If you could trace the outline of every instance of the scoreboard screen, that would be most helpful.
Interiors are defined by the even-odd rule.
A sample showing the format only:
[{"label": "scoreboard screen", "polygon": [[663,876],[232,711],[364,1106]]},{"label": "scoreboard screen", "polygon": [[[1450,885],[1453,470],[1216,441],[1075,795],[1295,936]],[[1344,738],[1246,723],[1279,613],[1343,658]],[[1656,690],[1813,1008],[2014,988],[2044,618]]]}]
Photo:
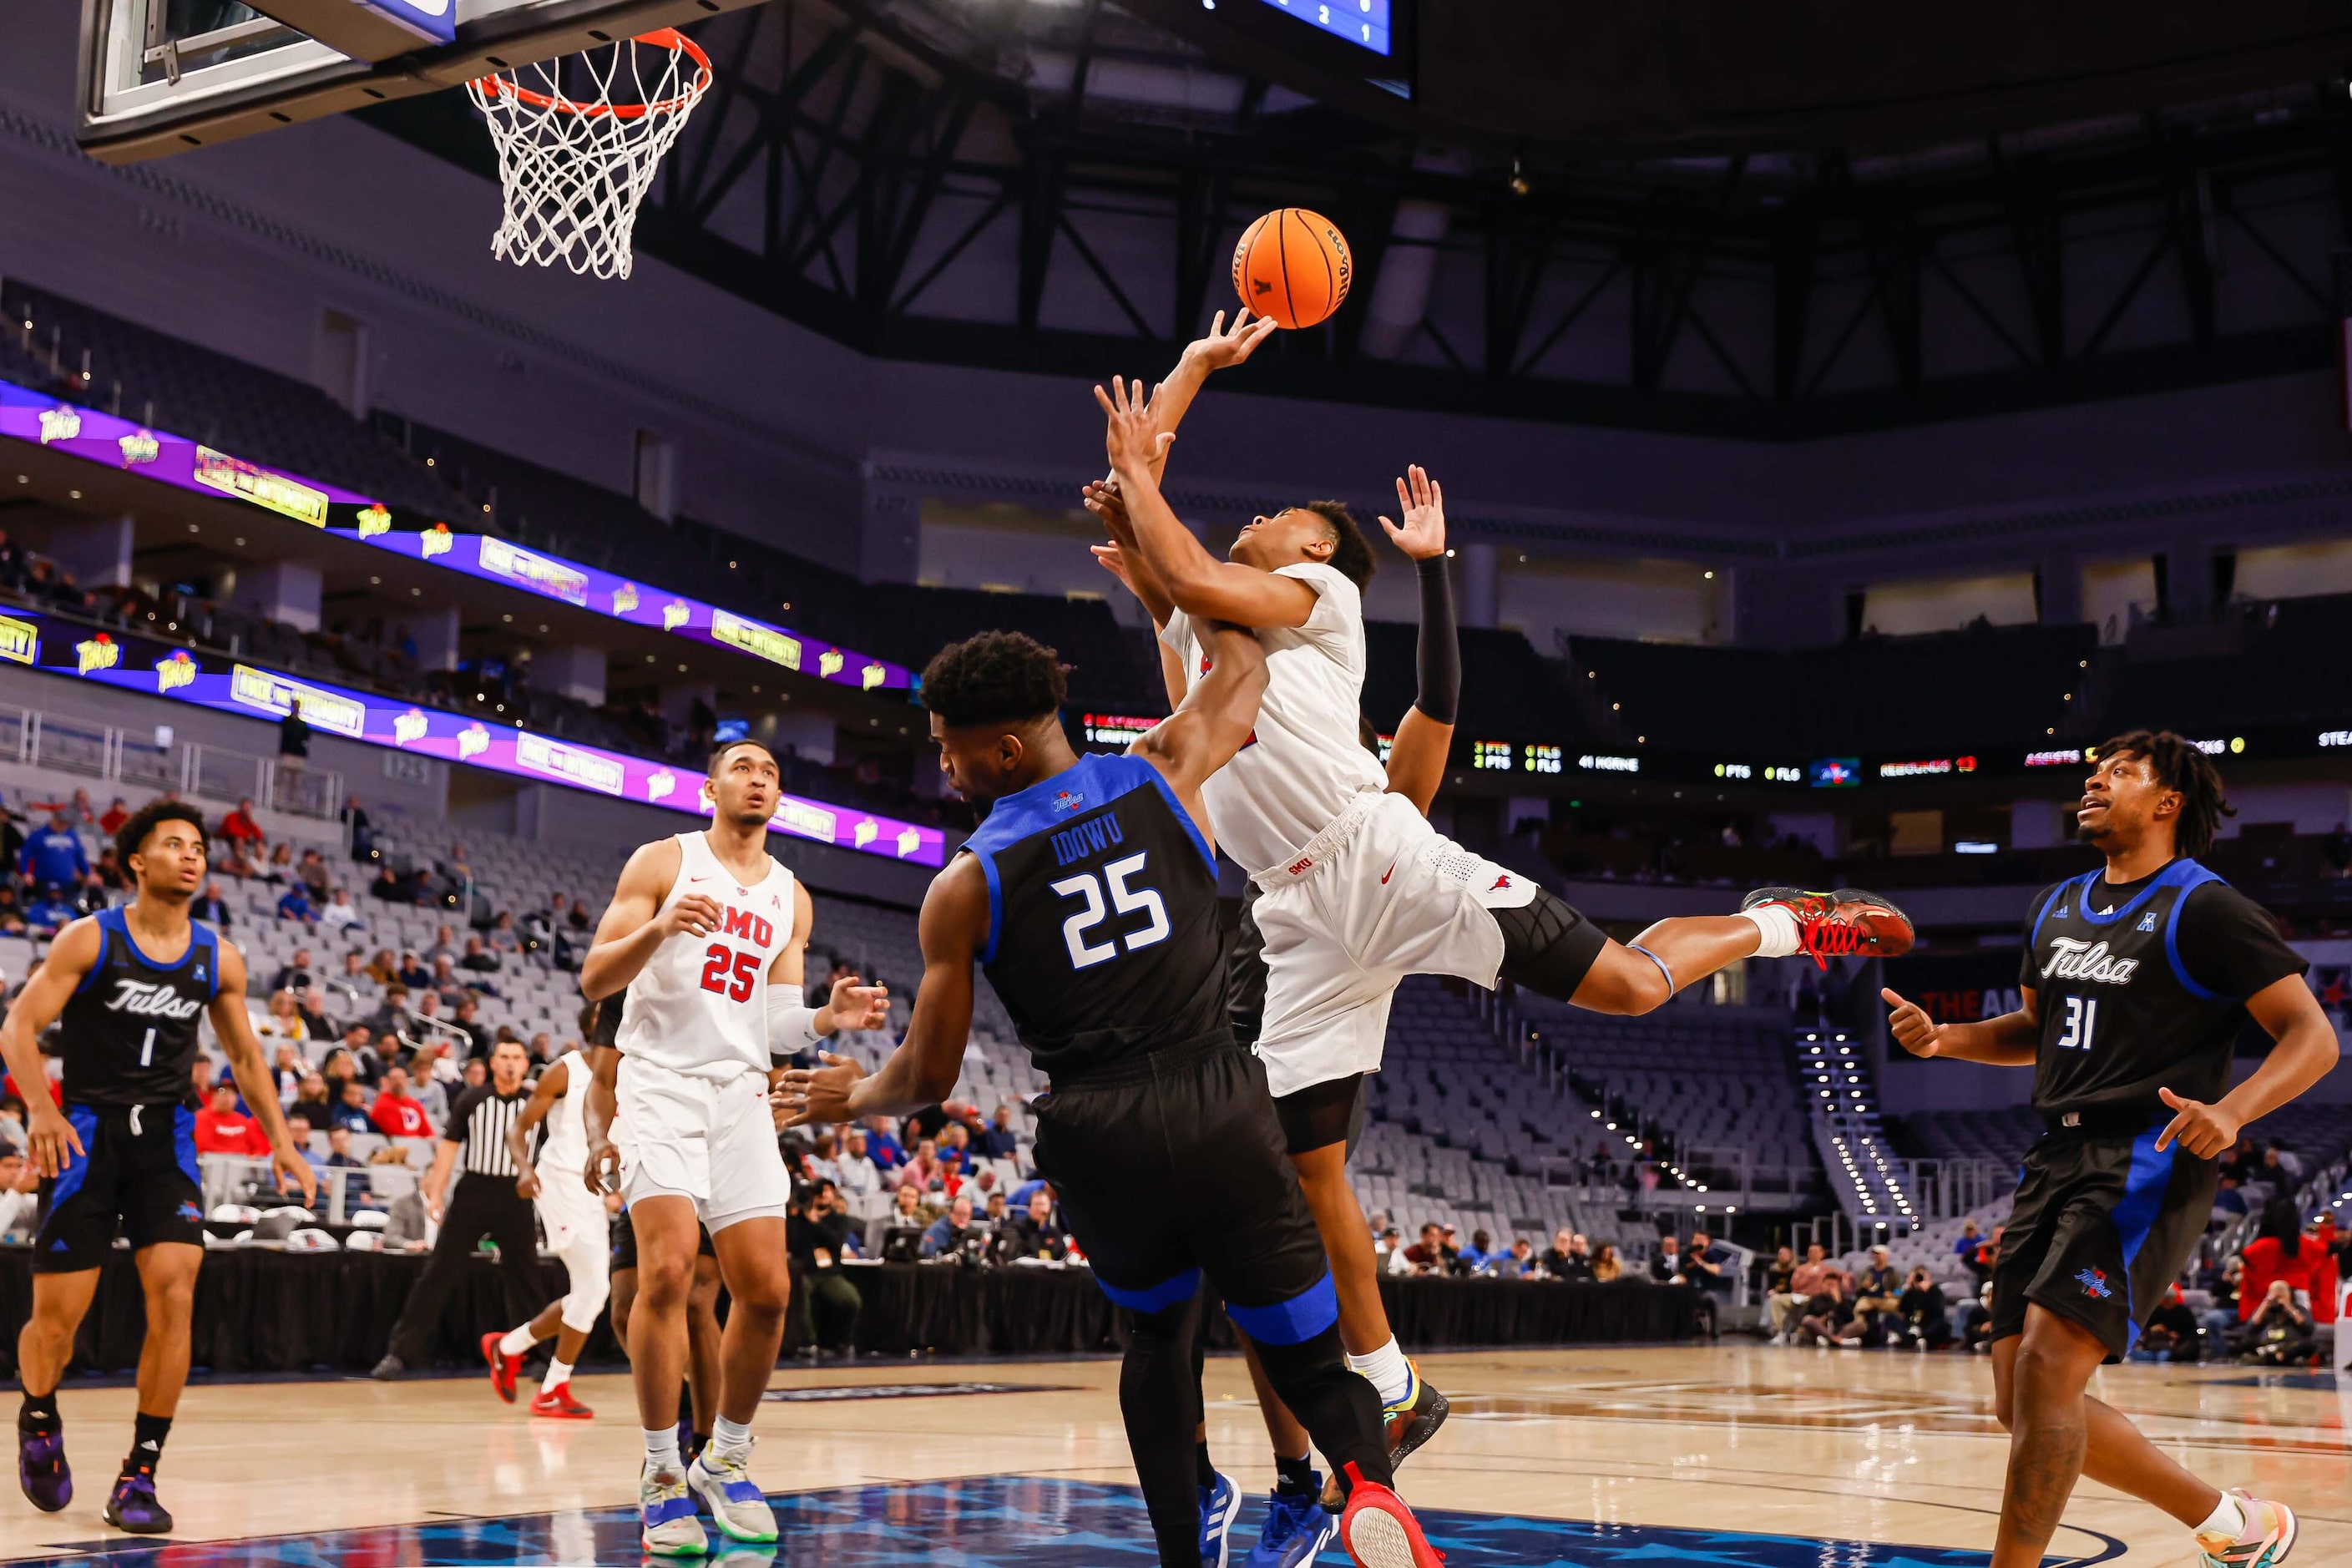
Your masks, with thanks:
[{"label": "scoreboard screen", "polygon": [[1260,0],[1265,4],[1308,23],[1325,32],[1383,57],[1391,55],[1392,47],[1391,0]]}]

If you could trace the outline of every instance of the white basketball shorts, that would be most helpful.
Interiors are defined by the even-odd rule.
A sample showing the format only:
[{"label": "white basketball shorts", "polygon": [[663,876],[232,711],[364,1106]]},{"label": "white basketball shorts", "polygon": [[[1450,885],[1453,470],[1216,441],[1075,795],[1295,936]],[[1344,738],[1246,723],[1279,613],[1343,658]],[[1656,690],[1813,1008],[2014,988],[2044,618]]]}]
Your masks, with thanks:
[{"label": "white basketball shorts", "polygon": [[534,1202],[549,1250],[564,1262],[568,1282],[561,1317],[565,1326],[580,1331],[592,1331],[609,1294],[610,1256],[609,1223],[602,1199],[586,1191],[579,1171],[541,1168],[541,1191]]},{"label": "white basketball shorts", "polygon": [[1265,1062],[1270,1090],[1277,1098],[1345,1076],[1379,1069],[1393,990],[1407,973],[1451,974],[1492,988],[1506,953],[1503,935],[1490,910],[1522,907],[1537,898],[1537,884],[1444,838],[1400,795],[1366,791],[1290,862],[1255,874],[1263,894],[1254,905],[1268,971],[1264,1022],[1255,1049]]},{"label": "white basketball shorts", "polygon": [[694,1203],[702,1226],[712,1234],[749,1218],[787,1215],[792,1184],[780,1151],[768,1097],[768,1076],[748,1068],[730,1077],[712,1079],[690,1076],[624,1055],[617,1074],[614,1142],[620,1155],[623,1194],[631,1205],[656,1196],[684,1196]]}]

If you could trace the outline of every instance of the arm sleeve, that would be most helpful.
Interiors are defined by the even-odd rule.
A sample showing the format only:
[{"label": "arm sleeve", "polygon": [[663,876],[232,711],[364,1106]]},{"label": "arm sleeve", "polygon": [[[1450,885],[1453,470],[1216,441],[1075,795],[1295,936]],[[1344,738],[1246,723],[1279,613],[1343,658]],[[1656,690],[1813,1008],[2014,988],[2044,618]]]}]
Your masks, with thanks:
[{"label": "arm sleeve", "polygon": [[1456,720],[1461,680],[1459,646],[1445,558],[1441,555],[1417,563],[1421,608],[1416,662],[1419,688],[1414,705],[1434,721],[1451,726]]},{"label": "arm sleeve", "polygon": [[2271,914],[2238,891],[2220,883],[2207,883],[2190,890],[2179,915],[2179,948],[2192,979],[2208,989],[2241,1000],[2285,977],[2306,973],[2309,962],[2281,940]]}]

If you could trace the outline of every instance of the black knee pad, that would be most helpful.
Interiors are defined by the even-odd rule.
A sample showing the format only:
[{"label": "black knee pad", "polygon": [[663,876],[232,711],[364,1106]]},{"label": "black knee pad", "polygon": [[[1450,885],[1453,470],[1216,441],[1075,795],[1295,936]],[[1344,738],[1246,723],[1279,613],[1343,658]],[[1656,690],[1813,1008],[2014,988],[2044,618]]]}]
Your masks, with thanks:
[{"label": "black knee pad", "polygon": [[1500,976],[1551,999],[1569,1001],[1608,944],[1605,933],[1570,905],[1546,890],[1538,888],[1534,899],[1523,907],[1490,909],[1504,938],[1505,952]]}]

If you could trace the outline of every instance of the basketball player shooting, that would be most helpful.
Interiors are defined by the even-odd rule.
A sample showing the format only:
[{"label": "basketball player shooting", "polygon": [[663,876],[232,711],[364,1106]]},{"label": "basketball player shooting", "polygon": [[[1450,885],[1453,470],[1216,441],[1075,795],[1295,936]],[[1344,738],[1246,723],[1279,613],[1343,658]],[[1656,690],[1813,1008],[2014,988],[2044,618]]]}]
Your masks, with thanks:
[{"label": "basketball player shooting", "polygon": [[[640,1272],[628,1345],[646,1448],[640,1488],[644,1547],[654,1554],[698,1555],[709,1549],[696,1500],[708,1506],[721,1533],[737,1542],[771,1542],[778,1537],[772,1511],[749,1473],[751,1426],[780,1350],[790,1283],[785,1246],[792,1183],[776,1140],[769,1096],[775,1060],[803,1051],[837,1029],[877,1027],[888,1016],[886,990],[844,979],[822,1007],[806,1006],[801,987],[814,906],[807,891],[766,849],[767,826],[781,800],[776,760],[757,742],[736,742],[713,753],[703,789],[714,810],[710,827],[640,846],[625,868],[581,973],[582,992],[593,1001],[627,992],[619,1034],[613,1137],[590,1143],[586,1163],[599,1180],[614,1165],[636,1242]],[[681,1461],[677,1424],[687,1351],[687,1313],[700,1224],[709,1233],[732,1307],[722,1336],[720,1408],[710,1444],[688,1465]]]},{"label": "basketball player shooting", "polygon": [[[2281,940],[2269,915],[2199,863],[2228,806],[2211,762],[2179,734],[2137,731],[2105,743],[2080,800],[2078,834],[2103,852],[2105,865],[2042,893],[2026,932],[2019,1010],[1982,1022],[1940,1024],[1890,988],[1891,1032],[1914,1055],[2033,1068],[2032,1103],[2046,1131],[2027,1153],[1993,1271],[1990,1335],[1996,1415],[2010,1436],[2010,1457],[1991,1568],[2037,1568],[2081,1475],[2149,1502],[2190,1529],[2204,1568],[2276,1568],[2294,1548],[2298,1522],[2285,1504],[2221,1490],[2184,1469],[2116,1410],[2085,1392],[2095,1370],[2126,1355],[2205,1234],[2217,1185],[2217,1161],[2247,1125],[2298,1097],[2335,1068],[2336,1035],[2303,977],[2308,963]],[[2228,1087],[2235,1038],[2250,1016],[2276,1043],[2244,1082]]]},{"label": "basketball player shooting", "polygon": [[[316,1177],[288,1135],[272,1072],[245,1010],[247,967],[238,948],[190,920],[189,906],[207,874],[202,817],[184,804],[157,802],[134,814],[115,835],[119,858],[136,881],[131,902],[67,924],[0,1026],[0,1054],[26,1095],[31,1158],[41,1172],[40,1226],[33,1248],[33,1309],[18,1340],[20,1487],[37,1509],[55,1513],[73,1498],[56,1392],[119,1229],[129,1239],[144,1295],[146,1331],[140,1362],[133,1444],[103,1510],[106,1523],[131,1533],[165,1533],[173,1522],[157,1498],[154,1476],[190,1367],[193,1293],[204,1247],[202,1184],[194,1151],[193,1068],[201,1052],[199,1016],[209,1017],[243,1096],[266,1131],[278,1190],[315,1198]],[[58,1021],[64,1108],[46,1095],[39,1036]]]},{"label": "basketball player shooting", "polygon": [[[1409,973],[1451,973],[1490,988],[1503,979],[1598,1012],[1636,1016],[1665,1004],[1678,989],[1748,956],[1897,954],[1911,945],[1910,922],[1888,900],[1851,889],[1827,894],[1773,888],[1751,893],[1735,916],[1669,918],[1621,945],[1537,884],[1446,840],[1388,782],[1357,741],[1365,660],[1360,595],[1375,568],[1371,548],[1345,505],[1319,500],[1253,520],[1220,563],[1165,509],[1130,514],[1129,533],[1114,537],[1128,574],[1153,609],[1168,607],[1160,636],[1194,682],[1209,667],[1192,622],[1202,616],[1255,628],[1267,651],[1268,684],[1253,743],[1202,788],[1203,802],[1226,851],[1253,875],[1268,974],[1263,1030],[1256,1044],[1319,1227],[1334,1258],[1351,1363],[1380,1388],[1400,1461],[1436,1431],[1446,1407],[1398,1348],[1381,1305],[1370,1232],[1345,1173],[1346,1133],[1362,1076],[1379,1068],[1393,988]],[[1145,410],[1165,455],[1182,413],[1211,370],[1245,357],[1265,333],[1261,321],[1223,348],[1189,347],[1164,391],[1147,397],[1141,384],[1095,388],[1107,411]],[[1391,539],[1410,555],[1444,557],[1443,489],[1417,468],[1397,483],[1402,521],[1382,521]]]},{"label": "basketball player shooting", "polygon": [[[571,1395],[570,1376],[610,1294],[610,1226],[603,1198],[583,1179],[587,1164],[585,1106],[597,1075],[591,1047],[568,1051],[541,1075],[530,1098],[507,1131],[507,1144],[517,1173],[517,1192],[535,1204],[549,1249],[562,1258],[567,1275],[567,1293],[528,1321],[500,1334],[494,1331],[482,1338],[494,1389],[506,1403],[514,1403],[521,1358],[535,1342],[552,1337],[558,1342],[541,1387],[529,1406],[534,1417],[589,1419],[593,1412]],[[547,1129],[536,1160],[531,1156],[531,1132],[543,1125]]]},{"label": "basketball player shooting", "polygon": [[[944,649],[925,672],[921,696],[951,784],[989,816],[927,893],[919,925],[926,968],[905,1042],[872,1078],[841,1058],[786,1075],[783,1100],[800,1123],[912,1110],[950,1092],[961,1071],[972,1012],[972,964],[982,964],[1053,1091],[1038,1102],[1037,1169],[1052,1184],[1105,1292],[1132,1313],[1119,1400],[1160,1563],[1191,1568],[1203,1562],[1194,1447],[1200,1408],[1191,1349],[1199,1282],[1205,1273],[1253,1342],[1269,1383],[1346,1477],[1339,1539],[1354,1561],[1387,1568],[1433,1568],[1438,1559],[1394,1491],[1375,1392],[1344,1364],[1329,1266],[1284,1148],[1261,1065],[1234,1040],[1227,1016],[1213,847],[1202,829],[1201,789],[1246,742],[1258,717],[1266,657],[1247,632],[1203,623],[1215,666],[1172,714],[1120,757],[1076,756],[1060,725],[1064,672],[1052,652],[1018,635],[989,633]],[[1106,444],[1129,508],[1172,522],[1148,468],[1161,443],[1139,407],[1112,409]]]}]

